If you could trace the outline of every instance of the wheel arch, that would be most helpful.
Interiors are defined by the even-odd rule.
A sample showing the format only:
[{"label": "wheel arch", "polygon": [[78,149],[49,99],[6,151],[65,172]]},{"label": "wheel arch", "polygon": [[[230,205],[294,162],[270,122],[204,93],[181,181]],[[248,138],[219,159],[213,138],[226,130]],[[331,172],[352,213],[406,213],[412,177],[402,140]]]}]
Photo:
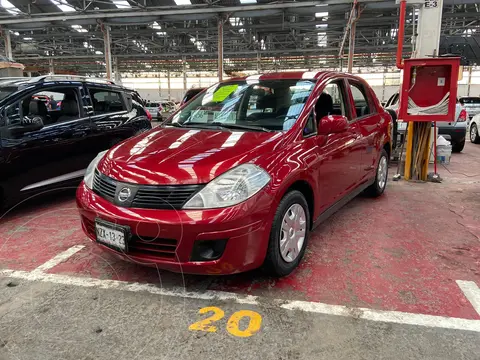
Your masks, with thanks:
[{"label": "wheel arch", "polygon": [[315,210],[315,196],[312,185],[306,180],[298,179],[288,186],[282,194],[281,199],[289,192],[295,190],[301,192],[305,199],[307,203],[310,214],[310,222],[309,227],[312,228]]}]

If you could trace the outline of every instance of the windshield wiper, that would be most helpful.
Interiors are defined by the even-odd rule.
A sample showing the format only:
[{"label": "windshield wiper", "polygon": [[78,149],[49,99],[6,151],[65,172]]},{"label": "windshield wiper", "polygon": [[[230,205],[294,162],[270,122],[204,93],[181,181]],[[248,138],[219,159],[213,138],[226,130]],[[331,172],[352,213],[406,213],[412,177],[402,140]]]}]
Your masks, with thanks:
[{"label": "windshield wiper", "polygon": [[170,126],[183,128],[185,126],[177,122],[170,122],[172,123],[168,123],[164,125]]},{"label": "windshield wiper", "polygon": [[228,123],[216,122],[208,123],[208,125],[210,125],[231,129],[250,130],[267,132],[271,132],[272,130],[259,126],[249,125],[244,125]]}]

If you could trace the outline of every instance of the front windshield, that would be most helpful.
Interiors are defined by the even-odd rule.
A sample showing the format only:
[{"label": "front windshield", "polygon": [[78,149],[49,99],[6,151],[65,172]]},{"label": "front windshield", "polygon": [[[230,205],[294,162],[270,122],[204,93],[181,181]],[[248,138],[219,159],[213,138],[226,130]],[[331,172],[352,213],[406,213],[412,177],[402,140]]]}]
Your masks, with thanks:
[{"label": "front windshield", "polygon": [[300,114],[315,84],[315,80],[287,79],[280,80],[248,80],[227,82],[218,84],[208,89],[175,115],[167,125],[172,125],[188,127],[193,126],[207,127],[212,126],[241,126],[247,130],[260,129],[274,131],[284,131],[291,128]]},{"label": "front windshield", "polygon": [[0,87],[0,100],[2,100],[9,95],[16,91],[18,89],[15,87]]}]

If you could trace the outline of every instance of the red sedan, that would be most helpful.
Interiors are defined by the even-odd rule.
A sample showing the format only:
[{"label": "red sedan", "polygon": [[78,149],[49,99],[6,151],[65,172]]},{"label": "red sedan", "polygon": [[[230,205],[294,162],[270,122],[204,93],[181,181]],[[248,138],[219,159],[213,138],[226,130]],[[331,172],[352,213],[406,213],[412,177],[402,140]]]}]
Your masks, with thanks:
[{"label": "red sedan", "polygon": [[384,111],[374,93],[365,81],[352,75],[329,72],[291,72],[252,76],[225,81],[209,88],[179,110],[163,125],[126,141],[99,155],[90,165],[77,192],[77,202],[84,230],[90,239],[100,246],[127,260],[179,272],[202,274],[230,274],[260,267],[277,276],[286,276],[300,263],[307,246],[310,231],[351,199],[362,192],[375,196],[381,195],[386,187],[390,146],[390,115]]}]

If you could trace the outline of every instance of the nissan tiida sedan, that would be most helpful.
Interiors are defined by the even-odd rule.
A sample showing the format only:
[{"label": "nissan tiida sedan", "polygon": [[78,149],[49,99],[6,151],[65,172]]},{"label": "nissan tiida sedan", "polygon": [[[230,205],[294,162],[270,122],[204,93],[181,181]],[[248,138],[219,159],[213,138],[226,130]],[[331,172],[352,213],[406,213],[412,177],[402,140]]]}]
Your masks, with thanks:
[{"label": "nissan tiida sedan", "polygon": [[380,105],[371,88],[360,78],[346,74],[327,72],[292,72],[260,75],[234,79],[214,85],[185,105],[160,126],[117,145],[105,152],[100,153],[90,165],[77,192],[77,201],[84,231],[99,246],[127,260],[178,272],[201,274],[230,274],[261,267],[274,276],[286,276],[298,266],[305,252],[312,229],[362,191],[374,197],[381,195],[386,188],[390,147],[391,117]]}]

